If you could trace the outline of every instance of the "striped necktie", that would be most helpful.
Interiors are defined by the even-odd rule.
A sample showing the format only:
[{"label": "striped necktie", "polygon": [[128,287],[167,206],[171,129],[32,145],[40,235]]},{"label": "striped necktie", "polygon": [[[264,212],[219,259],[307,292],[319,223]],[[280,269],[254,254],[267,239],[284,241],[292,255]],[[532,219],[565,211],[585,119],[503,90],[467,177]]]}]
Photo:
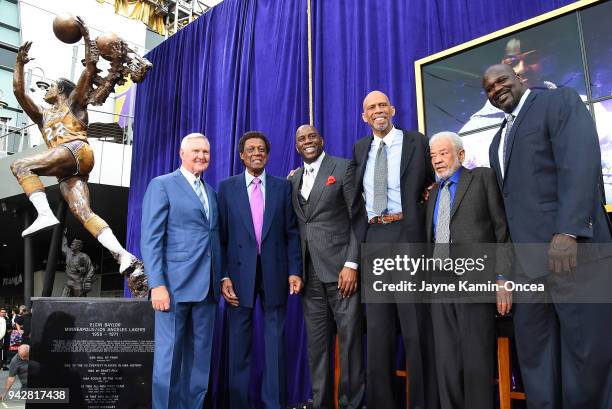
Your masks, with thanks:
[{"label": "striped necktie", "polygon": [[501,168],[505,169],[506,156],[509,137],[512,126],[515,118],[513,114],[507,114],[506,117],[506,126],[504,134],[503,148],[502,155],[503,155],[502,159]]},{"label": "striped necktie", "polygon": [[386,213],[388,203],[387,202],[387,190],[388,168],[387,155],[384,141],[381,140],[379,146],[376,156],[373,180],[373,211],[378,215],[382,215]]},{"label": "striped necktie", "polygon": [[205,198],[200,179],[196,179],[194,182],[194,189],[204,209],[207,220],[209,217],[209,213],[208,204]]},{"label": "striped necktie", "polygon": [[448,257],[448,245],[450,242],[450,224],[451,202],[450,185],[452,182],[448,180],[444,182],[444,184],[440,192],[438,202],[435,237],[435,241],[436,245],[434,249],[434,258],[444,258]]}]

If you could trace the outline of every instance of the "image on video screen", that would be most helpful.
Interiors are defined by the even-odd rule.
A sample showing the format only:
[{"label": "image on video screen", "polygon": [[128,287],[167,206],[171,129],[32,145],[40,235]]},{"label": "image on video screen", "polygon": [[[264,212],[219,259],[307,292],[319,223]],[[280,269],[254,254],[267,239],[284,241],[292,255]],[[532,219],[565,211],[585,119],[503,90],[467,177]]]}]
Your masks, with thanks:
[{"label": "image on video screen", "polygon": [[[481,75],[488,66],[499,62],[511,65],[530,89],[549,89],[568,87],[574,88],[586,103],[612,95],[612,26],[606,20],[612,13],[612,1],[580,11],[586,55],[590,79],[590,88],[587,93],[587,88],[578,28],[578,14],[574,13],[500,38],[426,65],[422,69],[426,135],[430,136],[439,131],[451,131],[459,133],[463,138],[466,154],[465,165],[469,168],[480,166],[489,167],[488,148],[504,117],[502,112],[489,103],[482,88]],[[607,203],[612,205],[612,100],[594,103],[592,109],[597,125],[602,153],[602,165]]]},{"label": "image on video screen", "polygon": [[612,2],[607,2],[582,11],[581,18],[587,63],[589,71],[590,81],[591,99],[597,99],[612,96],[612,26],[610,23],[610,16],[612,16]]},{"label": "image on video screen", "polygon": [[529,88],[544,88],[573,87],[581,96],[586,94],[586,88],[577,25],[576,15],[572,14],[547,23],[515,33],[428,65],[423,68],[423,83],[425,99],[425,122],[428,135],[445,130],[458,132],[462,135],[501,123],[503,116],[501,112],[488,103],[482,87],[482,73],[490,65],[502,62],[513,66],[514,70],[522,76],[525,83]]}]

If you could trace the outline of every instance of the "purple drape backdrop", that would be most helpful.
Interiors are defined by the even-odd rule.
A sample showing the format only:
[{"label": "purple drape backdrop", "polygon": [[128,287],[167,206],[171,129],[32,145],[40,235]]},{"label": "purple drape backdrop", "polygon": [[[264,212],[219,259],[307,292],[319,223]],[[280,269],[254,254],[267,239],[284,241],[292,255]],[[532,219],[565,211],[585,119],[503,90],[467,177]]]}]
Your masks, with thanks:
[{"label": "purple drape backdrop", "polygon": [[[267,170],[274,175],[285,175],[299,163],[294,147],[294,133],[297,126],[308,122],[307,0],[226,0],[147,54],[154,67],[137,90],[128,220],[127,248],[139,255],[141,202],[148,183],[155,176],[172,171],[179,166],[178,148],[181,137],[195,131],[206,133],[211,142],[211,164],[205,178],[215,188],[221,179],[243,171],[236,151],[238,138],[247,130],[262,130],[271,140],[272,149]],[[387,93],[397,109],[395,124],[408,129],[416,128],[414,60],[570,3],[566,0],[520,0],[509,2],[482,0],[312,0],[314,123],[325,138],[327,152],[350,158],[354,141],[369,132],[361,119],[361,103],[368,90],[379,89]],[[289,299],[286,330],[288,402],[303,402],[310,396],[310,381],[307,367],[305,335],[299,300],[294,296]],[[224,309],[222,305],[219,310],[213,352],[213,408],[226,407],[225,336]],[[255,338],[254,379],[260,379],[262,342],[258,327]],[[257,380],[251,387],[253,396],[257,395]]]}]

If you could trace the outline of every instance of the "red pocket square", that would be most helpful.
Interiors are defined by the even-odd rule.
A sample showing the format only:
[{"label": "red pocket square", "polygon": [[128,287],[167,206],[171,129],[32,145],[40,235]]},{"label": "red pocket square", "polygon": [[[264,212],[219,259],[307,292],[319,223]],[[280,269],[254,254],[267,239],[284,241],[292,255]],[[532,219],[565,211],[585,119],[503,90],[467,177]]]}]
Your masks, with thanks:
[{"label": "red pocket square", "polygon": [[334,176],[329,176],[326,183],[326,186],[329,186],[337,182],[336,181],[336,180]]}]

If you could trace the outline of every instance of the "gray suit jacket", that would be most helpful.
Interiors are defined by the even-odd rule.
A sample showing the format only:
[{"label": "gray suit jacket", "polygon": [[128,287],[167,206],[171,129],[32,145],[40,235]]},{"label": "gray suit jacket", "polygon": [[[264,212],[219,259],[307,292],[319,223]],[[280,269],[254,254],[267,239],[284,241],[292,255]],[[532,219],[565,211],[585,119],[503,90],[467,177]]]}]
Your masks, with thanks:
[{"label": "gray suit jacket", "polygon": [[[462,168],[451,210],[450,231],[451,243],[456,244],[485,243],[489,244],[498,243],[510,243],[510,237],[505,215],[503,201],[497,183],[495,172],[489,168],[475,168],[471,170]],[[427,204],[426,220],[427,232],[427,239],[429,243],[434,242],[433,215],[440,185],[436,183],[433,188]],[[496,273],[503,273],[507,278],[509,274],[511,261],[509,252],[510,246],[498,247]]]},{"label": "gray suit jacket", "polygon": [[297,217],[301,240],[302,260],[306,262],[306,251],[308,251],[320,281],[328,283],[338,281],[338,275],[346,261],[359,263],[359,245],[351,224],[351,208],[355,196],[354,185],[354,169],[348,160],[326,154],[323,159],[309,197],[309,202],[307,215],[299,204],[299,188],[303,173],[303,168],[299,168],[290,179],[293,186],[292,193],[292,201],[294,210]]}]

